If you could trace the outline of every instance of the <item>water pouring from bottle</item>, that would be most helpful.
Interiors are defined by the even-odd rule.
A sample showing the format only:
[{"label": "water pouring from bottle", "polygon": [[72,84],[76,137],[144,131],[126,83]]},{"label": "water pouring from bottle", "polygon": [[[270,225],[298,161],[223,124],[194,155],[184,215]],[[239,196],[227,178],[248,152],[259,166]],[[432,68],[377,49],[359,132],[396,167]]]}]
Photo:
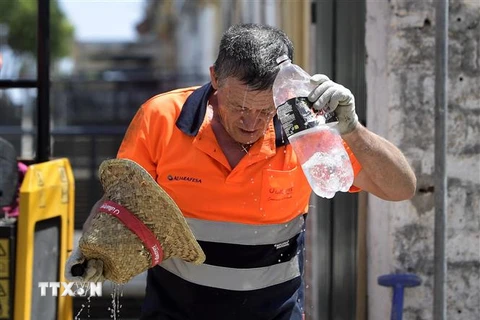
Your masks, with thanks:
[{"label": "water pouring from bottle", "polygon": [[352,166],[341,137],[337,129],[334,114],[324,112],[316,114],[311,111],[311,104],[308,99],[308,95],[314,88],[310,82],[310,75],[296,65],[292,64],[288,57],[282,56],[276,61],[280,63],[280,70],[275,80],[272,90],[278,117],[302,168],[305,175],[314,192],[319,196],[325,198],[332,198],[336,192],[347,192],[353,183],[354,175]]}]

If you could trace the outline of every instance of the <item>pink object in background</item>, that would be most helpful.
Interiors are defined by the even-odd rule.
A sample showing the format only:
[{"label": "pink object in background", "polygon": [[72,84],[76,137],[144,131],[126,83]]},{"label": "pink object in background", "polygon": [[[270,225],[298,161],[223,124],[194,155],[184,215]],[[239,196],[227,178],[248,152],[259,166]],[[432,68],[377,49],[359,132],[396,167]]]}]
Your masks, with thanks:
[{"label": "pink object in background", "polygon": [[18,217],[19,213],[19,191],[25,175],[28,169],[28,166],[21,162],[18,162],[18,174],[19,180],[17,186],[17,190],[15,198],[13,202],[10,206],[3,207],[2,210],[7,218],[10,217]]}]

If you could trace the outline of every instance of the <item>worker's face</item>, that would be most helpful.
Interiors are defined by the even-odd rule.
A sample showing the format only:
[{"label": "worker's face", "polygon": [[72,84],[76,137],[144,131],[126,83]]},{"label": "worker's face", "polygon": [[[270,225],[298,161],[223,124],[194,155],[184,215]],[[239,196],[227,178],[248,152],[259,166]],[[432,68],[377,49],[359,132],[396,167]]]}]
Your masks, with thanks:
[{"label": "worker's face", "polygon": [[212,84],[216,91],[218,110],[218,115],[222,124],[229,135],[236,141],[243,144],[249,144],[253,143],[262,137],[275,113],[274,103],[271,90],[261,91],[255,91],[249,90],[248,86],[234,78],[228,78],[219,83],[214,79],[212,79]]}]

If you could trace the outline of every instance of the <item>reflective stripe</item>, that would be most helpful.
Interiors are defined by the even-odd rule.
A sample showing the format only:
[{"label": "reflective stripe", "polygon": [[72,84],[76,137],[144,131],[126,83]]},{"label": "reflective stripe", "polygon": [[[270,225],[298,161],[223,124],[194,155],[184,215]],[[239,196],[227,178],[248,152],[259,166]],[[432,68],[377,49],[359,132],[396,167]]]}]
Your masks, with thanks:
[{"label": "reflective stripe", "polygon": [[281,224],[263,225],[252,225],[235,223],[211,221],[202,220],[190,218],[186,219],[191,229],[197,240],[202,241],[247,245],[277,244],[290,239],[303,230],[304,226],[304,217],[301,215],[289,222]]},{"label": "reflective stripe", "polygon": [[260,289],[282,283],[300,276],[300,270],[298,256],[296,256],[288,262],[280,263],[267,267],[245,269],[238,269],[221,267],[204,264],[200,265],[194,265],[177,258],[171,258],[164,261],[159,266],[187,281],[200,285],[223,289],[239,291],[244,291]]}]

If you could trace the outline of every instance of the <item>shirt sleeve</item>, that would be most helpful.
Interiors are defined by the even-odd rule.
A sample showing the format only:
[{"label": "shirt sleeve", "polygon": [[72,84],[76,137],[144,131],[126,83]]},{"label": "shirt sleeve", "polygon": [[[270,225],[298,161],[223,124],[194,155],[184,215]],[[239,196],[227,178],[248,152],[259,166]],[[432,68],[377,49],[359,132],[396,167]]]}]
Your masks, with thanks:
[{"label": "shirt sleeve", "polygon": [[[343,143],[351,162],[355,178],[362,169],[361,165],[355,156],[353,152],[345,141],[343,141]],[[361,189],[360,188],[353,185],[349,188],[349,192],[353,193],[361,191]]]},{"label": "shirt sleeve", "polygon": [[154,161],[153,152],[151,149],[151,145],[149,141],[150,137],[150,130],[149,126],[150,120],[150,115],[146,109],[147,108],[144,104],[138,111],[130,123],[117,153],[117,158],[122,159],[128,159],[134,161],[141,166],[156,180],[156,165]]}]

